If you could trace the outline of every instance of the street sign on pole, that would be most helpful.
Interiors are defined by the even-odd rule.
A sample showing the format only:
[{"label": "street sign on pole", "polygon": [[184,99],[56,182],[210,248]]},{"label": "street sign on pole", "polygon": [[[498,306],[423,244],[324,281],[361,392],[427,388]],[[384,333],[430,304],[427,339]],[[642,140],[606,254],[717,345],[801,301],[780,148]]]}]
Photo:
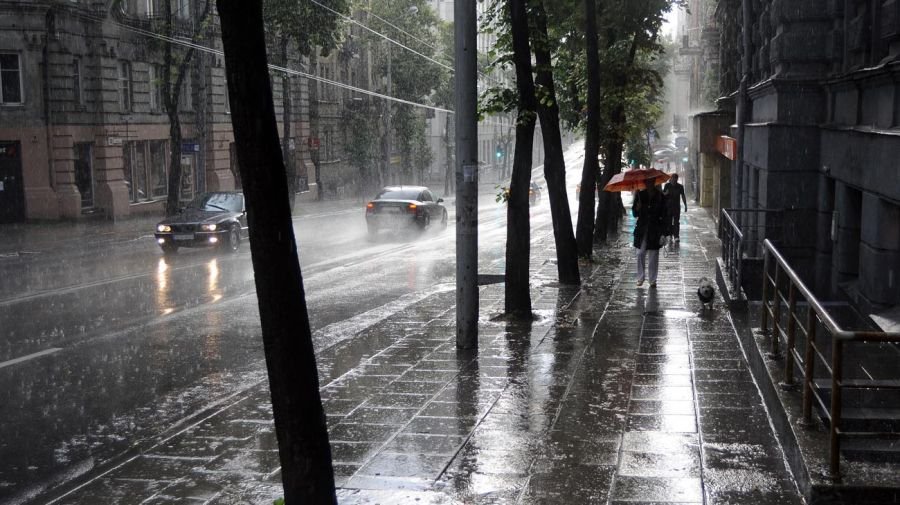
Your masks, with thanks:
[{"label": "street sign on pole", "polygon": [[475,0],[456,0],[454,4],[455,32],[455,76],[456,172],[457,193],[456,204],[456,277],[457,295],[456,299],[457,347],[463,349],[477,349],[477,327],[479,307],[477,276],[477,199],[478,183],[477,86],[476,49],[477,17]]}]

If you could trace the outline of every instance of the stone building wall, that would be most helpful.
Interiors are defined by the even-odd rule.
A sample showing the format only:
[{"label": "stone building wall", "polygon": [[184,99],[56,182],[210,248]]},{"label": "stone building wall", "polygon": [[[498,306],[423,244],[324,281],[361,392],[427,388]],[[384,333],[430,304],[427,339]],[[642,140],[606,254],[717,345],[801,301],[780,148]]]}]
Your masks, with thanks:
[{"label": "stone building wall", "polygon": [[[744,145],[744,167],[734,167],[733,173],[741,182],[732,206],[785,210],[783,249],[807,281],[824,296],[848,296],[867,312],[900,304],[900,163],[900,14],[900,3],[895,0],[751,0],[750,103]],[[721,0],[715,17],[721,37],[722,64],[719,81],[724,94],[736,94],[744,50],[740,41],[743,23],[739,1]],[[737,59],[725,55],[737,51]]]},{"label": "stone building wall", "polygon": [[[24,219],[75,219],[92,212],[114,219],[136,214],[162,212],[167,190],[165,183],[170,162],[169,121],[161,94],[164,42],[147,34],[164,32],[157,14],[145,12],[147,3],[127,0],[116,10],[108,11],[105,2],[66,2],[39,0],[0,2],[0,54],[16,55],[21,64],[25,92],[22,104],[0,104],[0,142],[21,144],[21,175],[24,180]],[[198,50],[192,60],[179,108],[182,130],[183,199],[205,190],[231,190],[239,186],[233,152],[233,143],[223,57]],[[306,140],[308,133],[306,78],[292,77],[293,143],[298,173],[305,178],[309,159]],[[184,1],[176,19],[176,31],[181,37],[192,34],[191,15],[184,9],[193,8],[195,16],[199,15],[199,3]],[[212,22],[202,44],[221,51],[217,26]],[[277,110],[281,113],[282,79],[272,79]],[[294,54],[287,65],[297,69],[301,63]]]}]

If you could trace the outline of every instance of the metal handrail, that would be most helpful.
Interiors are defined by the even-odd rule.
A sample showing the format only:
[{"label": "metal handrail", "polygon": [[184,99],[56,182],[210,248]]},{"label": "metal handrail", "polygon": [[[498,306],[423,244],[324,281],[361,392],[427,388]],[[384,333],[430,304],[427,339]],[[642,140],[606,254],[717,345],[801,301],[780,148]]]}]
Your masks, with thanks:
[{"label": "metal handrail", "polygon": [[721,209],[723,226],[721,226],[720,237],[722,241],[722,256],[730,282],[737,290],[741,285],[742,262],[744,247],[744,236],[740,228],[729,213],[729,209]]},{"label": "metal handrail", "polygon": [[[840,437],[866,438],[871,437],[896,437],[895,432],[846,432],[841,430],[842,402],[842,389],[855,389],[861,386],[843,383],[843,347],[846,342],[887,342],[900,343],[900,332],[866,331],[853,331],[843,329],[824,308],[822,304],[796,273],[769,239],[763,241],[764,253],[761,323],[761,332],[769,335],[768,318],[772,316],[771,356],[780,356],[779,341],[784,335],[787,348],[785,353],[784,384],[790,386],[794,384],[794,364],[801,358],[796,348],[796,335],[798,324],[806,339],[801,376],[803,380],[803,417],[806,422],[811,422],[813,398],[821,405],[830,422],[830,472],[833,480],[840,481]],[[831,402],[826,411],[824,398],[813,388],[816,357],[822,362],[831,379]],[[816,343],[817,333],[817,323],[821,323],[831,337],[832,350],[830,367],[825,355]],[[805,328],[797,313],[798,295],[808,304]],[[786,302],[788,310],[788,323],[786,329],[782,327],[781,307]],[[780,291],[780,281],[782,272],[786,278],[788,297],[786,301]],[[868,385],[869,389],[895,389],[872,381]],[[774,276],[769,275],[774,260]]]},{"label": "metal handrail", "polygon": [[755,214],[782,213],[781,209],[726,208],[721,210],[721,215],[719,235],[722,242],[722,255],[729,281],[738,291],[742,284],[743,262],[744,257],[753,258],[760,258],[752,253],[755,251],[748,251],[747,244],[758,244],[759,239],[752,232],[749,240],[745,240],[745,234],[734,214],[740,213]]}]

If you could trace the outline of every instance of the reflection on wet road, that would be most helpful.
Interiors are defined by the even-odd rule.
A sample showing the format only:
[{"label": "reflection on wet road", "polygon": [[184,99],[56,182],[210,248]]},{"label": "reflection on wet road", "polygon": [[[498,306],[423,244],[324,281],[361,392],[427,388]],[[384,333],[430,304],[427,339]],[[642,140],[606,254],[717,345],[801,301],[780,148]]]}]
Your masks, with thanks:
[{"label": "reflection on wet road", "polygon": [[[5,256],[0,263],[0,384],[0,502],[17,501],[129,451],[136,442],[165,436],[184,420],[265,379],[254,285],[248,243],[234,256],[205,250],[183,250],[173,257],[163,257],[148,233],[134,233],[130,236],[81,236],[67,229],[55,242],[52,235],[37,241],[32,253]],[[453,285],[455,238],[454,228],[409,236],[385,236],[374,242],[367,241],[361,203],[358,210],[328,206],[294,219],[310,314],[318,351],[341,342],[354,332],[344,330],[356,323],[384,318],[432,292]],[[493,188],[485,187],[480,197],[480,259],[482,272],[502,273],[506,207],[494,201]],[[535,235],[546,235],[551,227],[546,197],[532,212]],[[366,349],[362,346],[339,368],[353,367]],[[453,223],[453,202],[447,206]]]}]

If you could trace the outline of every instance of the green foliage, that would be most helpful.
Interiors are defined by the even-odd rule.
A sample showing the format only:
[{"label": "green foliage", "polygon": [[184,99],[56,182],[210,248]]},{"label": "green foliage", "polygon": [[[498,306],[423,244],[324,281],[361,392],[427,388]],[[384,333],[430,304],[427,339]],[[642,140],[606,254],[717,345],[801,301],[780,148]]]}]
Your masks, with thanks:
[{"label": "green foliage", "polygon": [[[392,94],[399,98],[414,101],[426,99],[437,88],[436,84],[447,79],[447,70],[436,64],[367,32],[360,36],[362,42],[370,42],[375,54],[375,73],[378,78],[387,76],[388,62],[390,58]],[[426,0],[372,0],[368,8],[371,13],[390,22],[402,31],[387,25],[373,17],[367,23],[377,30],[386,34],[417,52],[436,60],[438,43],[439,20]]]},{"label": "green foliage", "polygon": [[[452,68],[453,34],[452,26],[441,22],[427,0],[372,0],[366,3],[360,2],[357,7],[373,14],[366,23],[419,54],[415,54],[368,32],[360,36],[360,43],[368,43],[373,50],[375,82],[387,81],[390,74],[391,95],[401,99],[421,103],[437,103],[446,107],[453,103],[453,89],[449,70],[422,55]],[[425,136],[426,125],[424,109],[404,104],[390,103],[393,144],[400,155],[404,176],[410,177],[429,166],[433,158]],[[377,18],[389,20],[392,26],[384,23]]]},{"label": "green foliage", "polygon": [[[439,21],[437,27],[437,52],[435,59],[452,68],[454,64],[454,31],[453,24],[447,22]],[[437,84],[431,97],[432,102],[436,105],[445,108],[452,109],[454,106],[454,81],[452,73],[445,70],[442,74]]]},{"label": "green foliage", "polygon": [[478,106],[479,120],[483,120],[486,116],[495,114],[516,112],[517,108],[518,97],[515,90],[508,87],[498,86],[493,86],[482,92]]},{"label": "green foliage", "polygon": [[379,134],[380,118],[380,107],[365,98],[358,100],[351,101],[345,108],[342,120],[341,130],[344,136],[343,141],[344,153],[349,164],[359,170],[363,189],[368,189],[379,184],[377,167],[380,159],[380,138]]},{"label": "green foliage", "polygon": [[[338,15],[308,0],[263,0],[263,16],[267,34],[271,37],[286,37],[295,43],[300,54],[304,56],[309,56],[315,47],[319,47],[322,53],[326,54],[335,48],[341,41],[341,29],[343,21]],[[323,0],[322,3],[335,11],[345,15],[349,12],[350,5],[348,0]]]},{"label": "green foliage", "polygon": [[273,505],[285,505],[285,501],[284,498],[279,498],[275,500],[274,501]]},{"label": "green foliage", "polygon": [[[684,0],[649,0],[638,2],[631,0],[607,0],[599,4],[598,29],[600,40],[601,139],[616,139],[638,145],[637,139],[641,138],[649,128],[656,126],[663,112],[663,77],[668,73],[674,53],[672,42],[661,38],[660,31],[666,15],[674,8],[684,7]],[[556,55],[557,92],[562,118],[569,128],[583,129],[586,118],[586,68],[584,54],[583,20],[572,16]],[[575,1],[567,2],[571,10],[583,16],[583,0]],[[625,122],[617,121],[615,117],[625,117]]]}]

